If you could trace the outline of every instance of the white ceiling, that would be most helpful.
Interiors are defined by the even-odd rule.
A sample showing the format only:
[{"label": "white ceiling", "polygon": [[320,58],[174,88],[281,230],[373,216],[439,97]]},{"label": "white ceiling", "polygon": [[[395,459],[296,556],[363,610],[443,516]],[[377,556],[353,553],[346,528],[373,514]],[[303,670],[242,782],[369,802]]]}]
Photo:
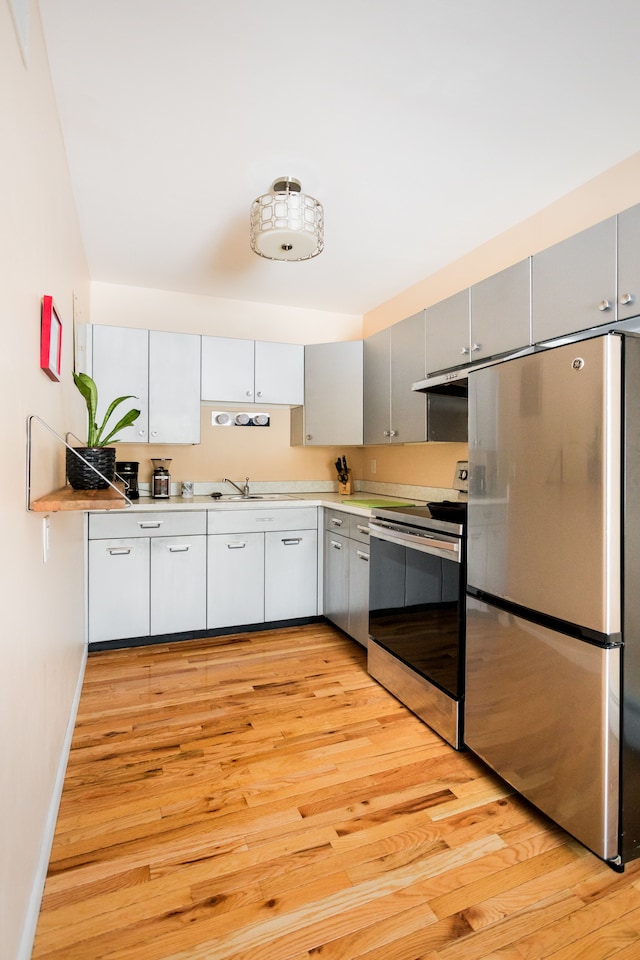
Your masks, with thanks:
[{"label": "white ceiling", "polygon": [[[305,0],[282,5],[259,0],[39,0],[53,79],[90,271],[94,280],[356,314],[374,307],[640,149],[638,116],[640,4],[635,0]],[[309,262],[283,263],[263,260],[249,250],[249,203],[280,176],[293,176],[325,206],[325,252]]]}]

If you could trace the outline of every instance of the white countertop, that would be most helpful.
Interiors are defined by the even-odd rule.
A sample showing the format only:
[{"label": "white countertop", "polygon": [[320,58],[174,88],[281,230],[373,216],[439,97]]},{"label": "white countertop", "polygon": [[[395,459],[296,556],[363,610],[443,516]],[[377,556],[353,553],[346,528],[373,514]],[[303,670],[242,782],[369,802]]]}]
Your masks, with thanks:
[{"label": "white countertop", "polygon": [[[419,503],[424,502],[407,498],[361,493],[346,497],[338,493],[324,492],[316,493],[277,494],[278,499],[265,498],[252,500],[213,498],[209,495],[196,495],[190,498],[175,496],[165,499],[145,497],[132,501],[132,506],[124,509],[139,512],[214,510],[280,509],[295,507],[303,504],[338,509],[358,515],[371,516],[371,508],[352,501],[370,500],[382,503],[387,501],[392,504],[402,500],[406,502]],[[114,512],[112,511],[91,511],[95,512]]]}]

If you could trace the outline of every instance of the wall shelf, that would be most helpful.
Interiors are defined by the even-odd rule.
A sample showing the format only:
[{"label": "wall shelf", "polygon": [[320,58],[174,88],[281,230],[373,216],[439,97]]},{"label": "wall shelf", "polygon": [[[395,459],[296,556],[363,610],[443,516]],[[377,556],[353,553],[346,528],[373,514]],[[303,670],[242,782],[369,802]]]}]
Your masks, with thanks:
[{"label": "wall shelf", "polygon": [[50,427],[42,418],[32,414],[27,420],[26,506],[28,511],[48,513],[62,511],[110,510],[129,507],[133,504],[124,491],[125,487],[123,482],[114,483],[93,467],[94,471],[108,484],[107,488],[91,490],[76,490],[68,485],[53,491],[34,500],[31,499],[31,461],[32,427],[33,421],[38,422],[66,448],[75,452],[73,447]]},{"label": "wall shelf", "polygon": [[51,512],[77,510],[83,511],[90,510],[101,510],[122,509],[128,505],[124,492],[124,485],[116,484],[117,490],[108,489],[88,490],[76,490],[67,485],[30,502],[29,510],[36,512]]}]

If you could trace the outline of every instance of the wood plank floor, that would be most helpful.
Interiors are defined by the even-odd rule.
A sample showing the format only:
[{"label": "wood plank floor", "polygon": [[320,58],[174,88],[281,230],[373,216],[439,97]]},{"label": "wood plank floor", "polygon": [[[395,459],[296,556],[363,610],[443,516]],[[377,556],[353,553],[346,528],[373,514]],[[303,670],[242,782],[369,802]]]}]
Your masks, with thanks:
[{"label": "wood plank floor", "polygon": [[333,628],[321,625],[93,654],[89,658],[33,954],[37,960],[483,960],[635,960],[640,957],[640,861],[617,874],[517,797],[470,754],[456,753],[366,674],[364,651]]}]

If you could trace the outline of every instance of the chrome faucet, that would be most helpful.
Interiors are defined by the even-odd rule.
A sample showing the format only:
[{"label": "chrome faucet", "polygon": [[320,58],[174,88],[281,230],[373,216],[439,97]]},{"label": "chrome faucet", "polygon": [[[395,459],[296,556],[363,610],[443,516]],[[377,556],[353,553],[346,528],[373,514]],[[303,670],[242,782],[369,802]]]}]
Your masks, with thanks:
[{"label": "chrome faucet", "polygon": [[242,488],[235,483],[234,481],[227,478],[223,478],[223,482],[229,483],[236,488],[243,497],[250,497],[249,477],[246,477],[245,482]]}]

